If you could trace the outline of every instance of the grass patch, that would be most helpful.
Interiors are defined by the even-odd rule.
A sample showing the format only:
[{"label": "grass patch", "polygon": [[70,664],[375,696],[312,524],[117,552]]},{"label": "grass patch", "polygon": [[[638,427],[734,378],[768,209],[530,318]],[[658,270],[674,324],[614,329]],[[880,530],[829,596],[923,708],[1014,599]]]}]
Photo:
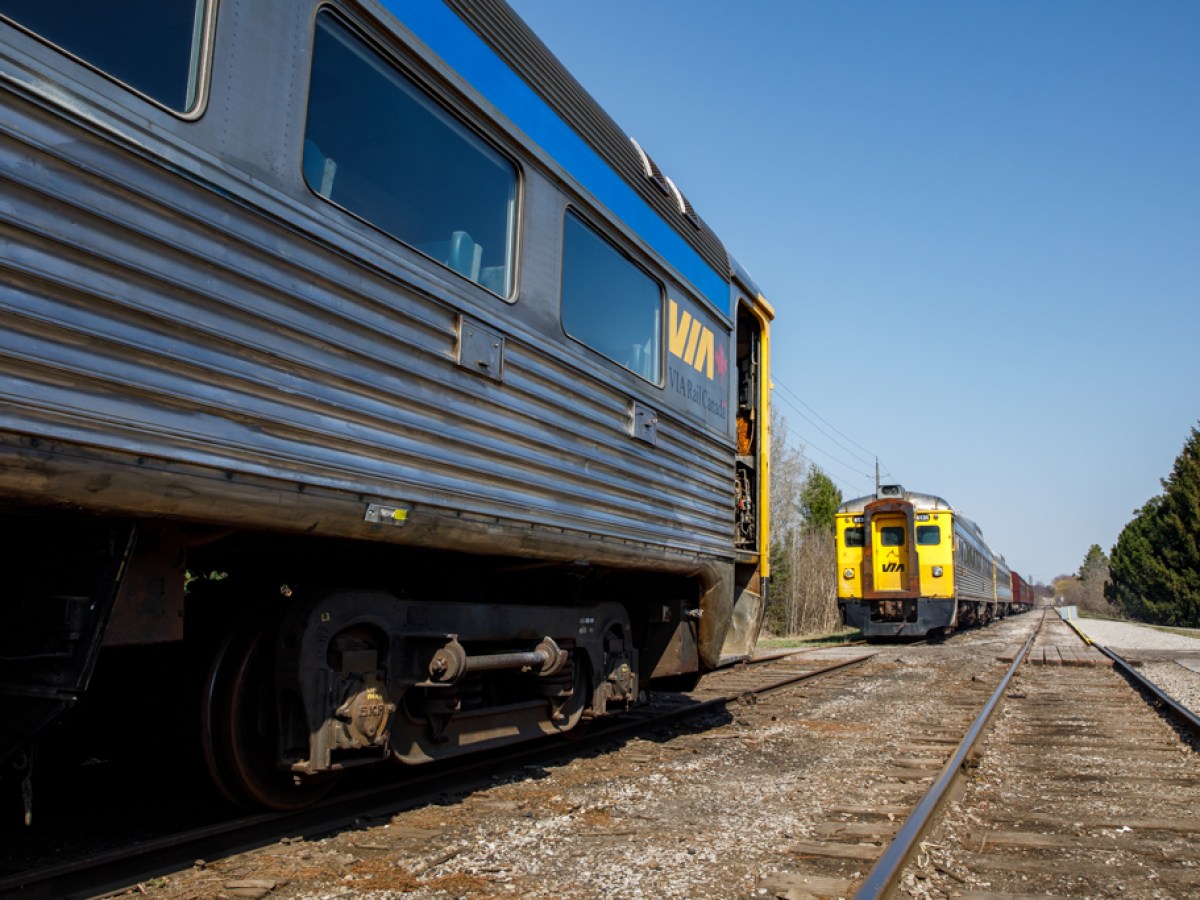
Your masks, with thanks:
[{"label": "grass patch", "polygon": [[760,639],[757,645],[757,649],[764,650],[789,649],[803,647],[838,645],[862,639],[861,630],[852,628],[845,628],[832,633],[816,635],[805,635],[790,637],[773,637]]}]

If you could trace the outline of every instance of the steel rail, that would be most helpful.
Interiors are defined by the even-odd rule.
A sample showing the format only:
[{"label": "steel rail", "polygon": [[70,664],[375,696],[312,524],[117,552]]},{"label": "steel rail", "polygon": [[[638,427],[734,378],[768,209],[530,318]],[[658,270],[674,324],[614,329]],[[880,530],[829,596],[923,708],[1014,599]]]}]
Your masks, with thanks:
[{"label": "steel rail", "polygon": [[1106,647],[1093,642],[1093,646],[1113,660],[1114,666],[1118,669],[1141,690],[1151,695],[1154,703],[1167,712],[1194,735],[1200,736],[1200,716],[1180,703],[1139,672],[1126,660]]},{"label": "steel rail", "polygon": [[1131,663],[1118,654],[1087,636],[1073,620],[1063,619],[1080,637],[1087,644],[1094,647],[1113,661],[1115,667],[1139,689],[1150,696],[1153,702],[1159,705],[1160,710],[1164,710],[1195,736],[1200,736],[1200,716],[1180,703],[1156,684],[1137,671]]},{"label": "steel rail", "polygon": [[1027,654],[1045,619],[1044,613],[995,690],[955,751],[855,893],[856,900],[871,900],[882,897],[895,886],[913,851],[964,767],[1013,677]]},{"label": "steel rail", "polygon": [[[652,721],[667,721],[693,714],[701,713],[708,709],[733,703],[747,696],[766,693],[786,687],[799,682],[809,680],[851,666],[864,662],[874,657],[874,652],[833,663],[817,669],[787,676],[756,687],[727,692],[699,701],[696,705],[687,707],[655,717]],[[773,657],[769,662],[778,661]]]}]

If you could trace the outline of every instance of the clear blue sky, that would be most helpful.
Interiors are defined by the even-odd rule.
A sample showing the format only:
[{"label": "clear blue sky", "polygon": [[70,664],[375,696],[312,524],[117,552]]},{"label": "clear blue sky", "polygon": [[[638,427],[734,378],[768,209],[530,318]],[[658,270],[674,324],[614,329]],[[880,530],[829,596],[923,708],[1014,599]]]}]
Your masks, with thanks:
[{"label": "clear blue sky", "polygon": [[774,340],[775,397],[796,446],[837,481],[846,498],[872,492],[875,456],[889,480],[944,497],[977,523],[1014,569],[1041,581],[1077,570],[1093,542],[1108,552],[1135,510],[1156,493],[1200,415],[1200,3],[1193,0],[993,0],[989,2],[719,2],[715,0],[509,0],[515,9],[620,125],[652,155],[755,278],[777,311]]}]

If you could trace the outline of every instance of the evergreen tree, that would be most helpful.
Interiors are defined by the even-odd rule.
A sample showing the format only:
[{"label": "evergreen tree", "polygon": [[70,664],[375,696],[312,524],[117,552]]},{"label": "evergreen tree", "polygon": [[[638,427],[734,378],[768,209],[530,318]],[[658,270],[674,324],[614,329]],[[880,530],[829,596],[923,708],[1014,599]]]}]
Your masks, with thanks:
[{"label": "evergreen tree", "polygon": [[814,466],[809,471],[800,488],[800,508],[807,528],[833,534],[836,526],[836,512],[842,501],[842,494],[830,477]]},{"label": "evergreen tree", "polygon": [[1160,555],[1166,575],[1165,592],[1174,608],[1174,623],[1183,625],[1200,624],[1200,506],[1200,431],[1193,427],[1188,441],[1177,458],[1171,475],[1163,484],[1165,492],[1158,516],[1158,532],[1160,540]]},{"label": "evergreen tree", "polygon": [[1176,461],[1171,475],[1163,481],[1164,493],[1150,500],[1124,529],[1113,549],[1110,563],[1111,579],[1105,595],[1129,616],[1151,622],[1174,625],[1200,625],[1200,452],[1200,432],[1192,428],[1190,437]]},{"label": "evergreen tree", "polygon": [[1167,621],[1165,604],[1153,599],[1160,596],[1158,586],[1162,582],[1156,557],[1157,537],[1157,515],[1163,497],[1157,496],[1148,501],[1122,531],[1112,551],[1110,563],[1111,579],[1105,590],[1106,597],[1125,615],[1133,619],[1157,623]]},{"label": "evergreen tree", "polygon": [[1098,578],[1102,580],[1108,577],[1109,559],[1098,544],[1092,544],[1079,571],[1078,576],[1082,582],[1088,582]]},{"label": "evergreen tree", "polygon": [[1098,544],[1093,544],[1089,549],[1076,577],[1067,579],[1062,594],[1066,596],[1069,604],[1078,606],[1080,610],[1109,615],[1116,611],[1110,602],[1106,600],[1105,589],[1110,577],[1110,561]]}]

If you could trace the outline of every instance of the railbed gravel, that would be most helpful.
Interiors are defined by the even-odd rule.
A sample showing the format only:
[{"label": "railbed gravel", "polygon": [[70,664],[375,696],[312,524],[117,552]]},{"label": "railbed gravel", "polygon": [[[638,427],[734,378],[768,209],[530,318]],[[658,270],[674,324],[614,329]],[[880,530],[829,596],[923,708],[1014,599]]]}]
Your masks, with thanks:
[{"label": "railbed gravel", "polygon": [[774,888],[779,876],[804,866],[799,843],[818,839],[817,828],[842,816],[835,808],[848,804],[884,805],[894,798],[882,770],[905,752],[913,721],[940,728],[946,717],[941,688],[949,680],[998,679],[1004,668],[995,655],[1014,639],[999,636],[1000,625],[985,632],[963,633],[938,646],[887,645],[851,677],[824,679],[714,714],[706,722],[677,725],[554,765],[498,774],[489,783],[330,837],[280,844],[171,875],[146,888],[149,896],[167,899],[247,896],[315,900],[431,900],[435,898],[579,898],[766,898],[789,895]]},{"label": "railbed gravel", "polygon": [[[616,741],[609,747],[558,764],[496,774],[490,782],[349,830],[317,839],[289,841],[171,875],[142,887],[146,895],[167,900],[218,897],[268,897],[272,900],[377,900],[607,898],[789,898],[803,895],[774,887],[805,864],[795,845],[816,838],[819,827],[839,817],[838,807],[850,804],[886,805],[896,800],[881,772],[891,758],[906,756],[905,737],[917,722],[935,729],[947,716],[940,697],[947,681],[997,680],[1005,667],[996,657],[1026,633],[1032,614],[960,634],[939,645],[887,645],[852,678],[819,681],[711,716],[707,721],[670,727],[650,735]],[[1200,654],[1200,641],[1159,632],[1109,631],[1110,624],[1084,620],[1085,631],[1119,651],[1137,648],[1146,669],[1181,699],[1200,691],[1200,676],[1174,662],[1175,655]],[[924,852],[959,891],[952,854],[931,845]],[[919,896],[930,886],[910,883],[900,891]],[[844,874],[865,876],[869,862]],[[1135,640],[1156,642],[1152,648],[1135,645]]]},{"label": "railbed gravel", "polygon": [[1188,709],[1200,714],[1200,630],[1195,631],[1196,638],[1134,623],[1092,619],[1076,620],[1081,631],[1093,640],[1127,659],[1140,663],[1139,672]]}]

